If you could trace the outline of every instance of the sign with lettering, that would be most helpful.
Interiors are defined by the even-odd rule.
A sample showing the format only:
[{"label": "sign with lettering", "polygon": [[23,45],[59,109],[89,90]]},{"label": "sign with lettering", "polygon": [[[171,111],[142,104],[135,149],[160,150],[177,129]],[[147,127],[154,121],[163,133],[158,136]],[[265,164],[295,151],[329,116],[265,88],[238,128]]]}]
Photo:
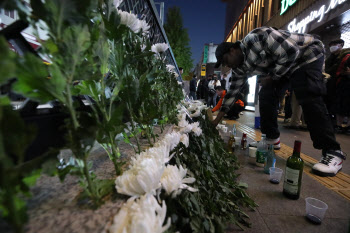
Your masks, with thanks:
[{"label": "sign with lettering", "polygon": [[317,22],[321,22],[326,14],[339,5],[342,4],[348,0],[330,0],[330,1],[327,7],[326,4],[322,5],[318,10],[314,10],[309,13],[308,16],[303,19],[299,21],[295,18],[288,24],[288,30],[291,32],[305,33],[307,27],[309,23],[317,19],[318,19]]},{"label": "sign with lettering", "polygon": [[297,1],[298,0],[282,0],[281,3],[281,11],[280,15],[284,14],[290,6],[294,5]]},{"label": "sign with lettering", "polygon": [[208,52],[209,46],[207,45],[205,45],[204,50],[203,59],[203,63],[206,64],[208,59]]},{"label": "sign with lettering", "polygon": [[206,66],[204,63],[201,67],[201,76],[206,76]]}]

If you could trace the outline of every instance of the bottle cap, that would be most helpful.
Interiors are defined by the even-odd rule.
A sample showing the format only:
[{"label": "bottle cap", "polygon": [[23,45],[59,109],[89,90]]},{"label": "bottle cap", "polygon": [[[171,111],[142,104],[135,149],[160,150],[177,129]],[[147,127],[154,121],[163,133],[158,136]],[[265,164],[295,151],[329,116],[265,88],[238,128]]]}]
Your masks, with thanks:
[{"label": "bottle cap", "polygon": [[301,141],[299,140],[295,140],[294,147],[294,153],[300,153],[301,149]]}]

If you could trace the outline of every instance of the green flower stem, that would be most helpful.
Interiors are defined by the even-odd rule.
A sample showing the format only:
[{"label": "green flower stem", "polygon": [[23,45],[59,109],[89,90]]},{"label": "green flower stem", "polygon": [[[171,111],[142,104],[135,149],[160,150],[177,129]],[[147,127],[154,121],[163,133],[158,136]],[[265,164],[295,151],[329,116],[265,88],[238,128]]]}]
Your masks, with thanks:
[{"label": "green flower stem", "polygon": [[[133,133],[137,132],[135,130],[135,129],[133,117],[133,113],[132,110],[130,106],[130,102],[128,103],[127,104],[127,108],[129,112],[130,115],[131,125]],[[137,142],[138,152],[136,153],[140,153],[141,151],[141,149],[139,141],[137,136],[135,133],[136,144]]]},{"label": "green flower stem", "polygon": [[16,233],[20,233],[24,232],[23,229],[23,224],[19,217],[18,211],[16,209],[14,197],[16,195],[16,191],[9,185],[7,189],[4,193],[4,200],[7,200],[3,203],[7,203],[6,205],[8,208],[8,212],[9,210],[8,217],[9,215],[11,220],[12,226],[13,226]]},{"label": "green flower stem", "polygon": [[77,120],[76,113],[76,112],[73,106],[72,97],[70,88],[70,84],[67,84],[66,87],[66,96],[67,106],[70,113],[74,128],[74,130],[77,130],[79,126],[79,124]]},{"label": "green flower stem", "polygon": [[153,144],[152,144],[150,136],[151,132],[150,127],[148,124],[146,127],[146,134],[148,142],[149,143],[152,148],[153,146]]},{"label": "green flower stem", "polygon": [[84,165],[83,169],[84,175],[88,184],[88,189],[91,194],[91,197],[95,205],[97,205],[99,200],[98,199],[98,195],[92,182],[89,171],[88,170],[87,159],[86,161],[87,156],[85,153],[82,159]]},{"label": "green flower stem", "polygon": [[115,140],[111,132],[109,132],[109,137],[112,151],[111,155],[111,159],[114,165],[116,174],[117,176],[121,175],[122,171],[121,172],[121,167],[120,162],[119,164],[117,160],[120,156],[120,154],[118,146],[116,146]]}]

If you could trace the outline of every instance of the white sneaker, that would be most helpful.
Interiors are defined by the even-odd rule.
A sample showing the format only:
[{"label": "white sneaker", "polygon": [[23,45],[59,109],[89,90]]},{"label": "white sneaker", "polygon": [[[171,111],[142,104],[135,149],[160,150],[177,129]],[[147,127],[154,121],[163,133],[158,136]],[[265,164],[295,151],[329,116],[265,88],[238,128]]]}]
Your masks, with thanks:
[{"label": "white sneaker", "polygon": [[345,156],[343,152],[339,150],[335,151],[330,151],[325,153],[319,162],[314,165],[312,169],[313,173],[320,176],[325,177],[331,176],[332,177],[336,175],[342,168],[343,159],[345,159]]},{"label": "white sneaker", "polygon": [[[276,138],[278,139],[266,139],[267,144],[269,145],[273,144],[274,146],[274,150],[279,150],[280,148],[280,138]],[[260,141],[255,141],[251,143],[250,142],[249,147],[257,147],[259,142]]]}]

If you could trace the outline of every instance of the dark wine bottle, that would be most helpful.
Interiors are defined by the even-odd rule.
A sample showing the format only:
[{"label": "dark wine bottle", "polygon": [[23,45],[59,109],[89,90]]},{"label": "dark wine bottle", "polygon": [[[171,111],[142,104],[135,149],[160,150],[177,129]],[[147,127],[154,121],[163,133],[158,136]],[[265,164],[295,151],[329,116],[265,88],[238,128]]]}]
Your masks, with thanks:
[{"label": "dark wine bottle", "polygon": [[299,199],[300,195],[302,180],[302,176],[303,172],[304,162],[300,157],[301,145],[301,141],[296,140],[294,144],[294,148],[292,156],[290,156],[287,160],[286,165],[284,182],[283,189],[283,194],[287,197],[294,200]]}]

